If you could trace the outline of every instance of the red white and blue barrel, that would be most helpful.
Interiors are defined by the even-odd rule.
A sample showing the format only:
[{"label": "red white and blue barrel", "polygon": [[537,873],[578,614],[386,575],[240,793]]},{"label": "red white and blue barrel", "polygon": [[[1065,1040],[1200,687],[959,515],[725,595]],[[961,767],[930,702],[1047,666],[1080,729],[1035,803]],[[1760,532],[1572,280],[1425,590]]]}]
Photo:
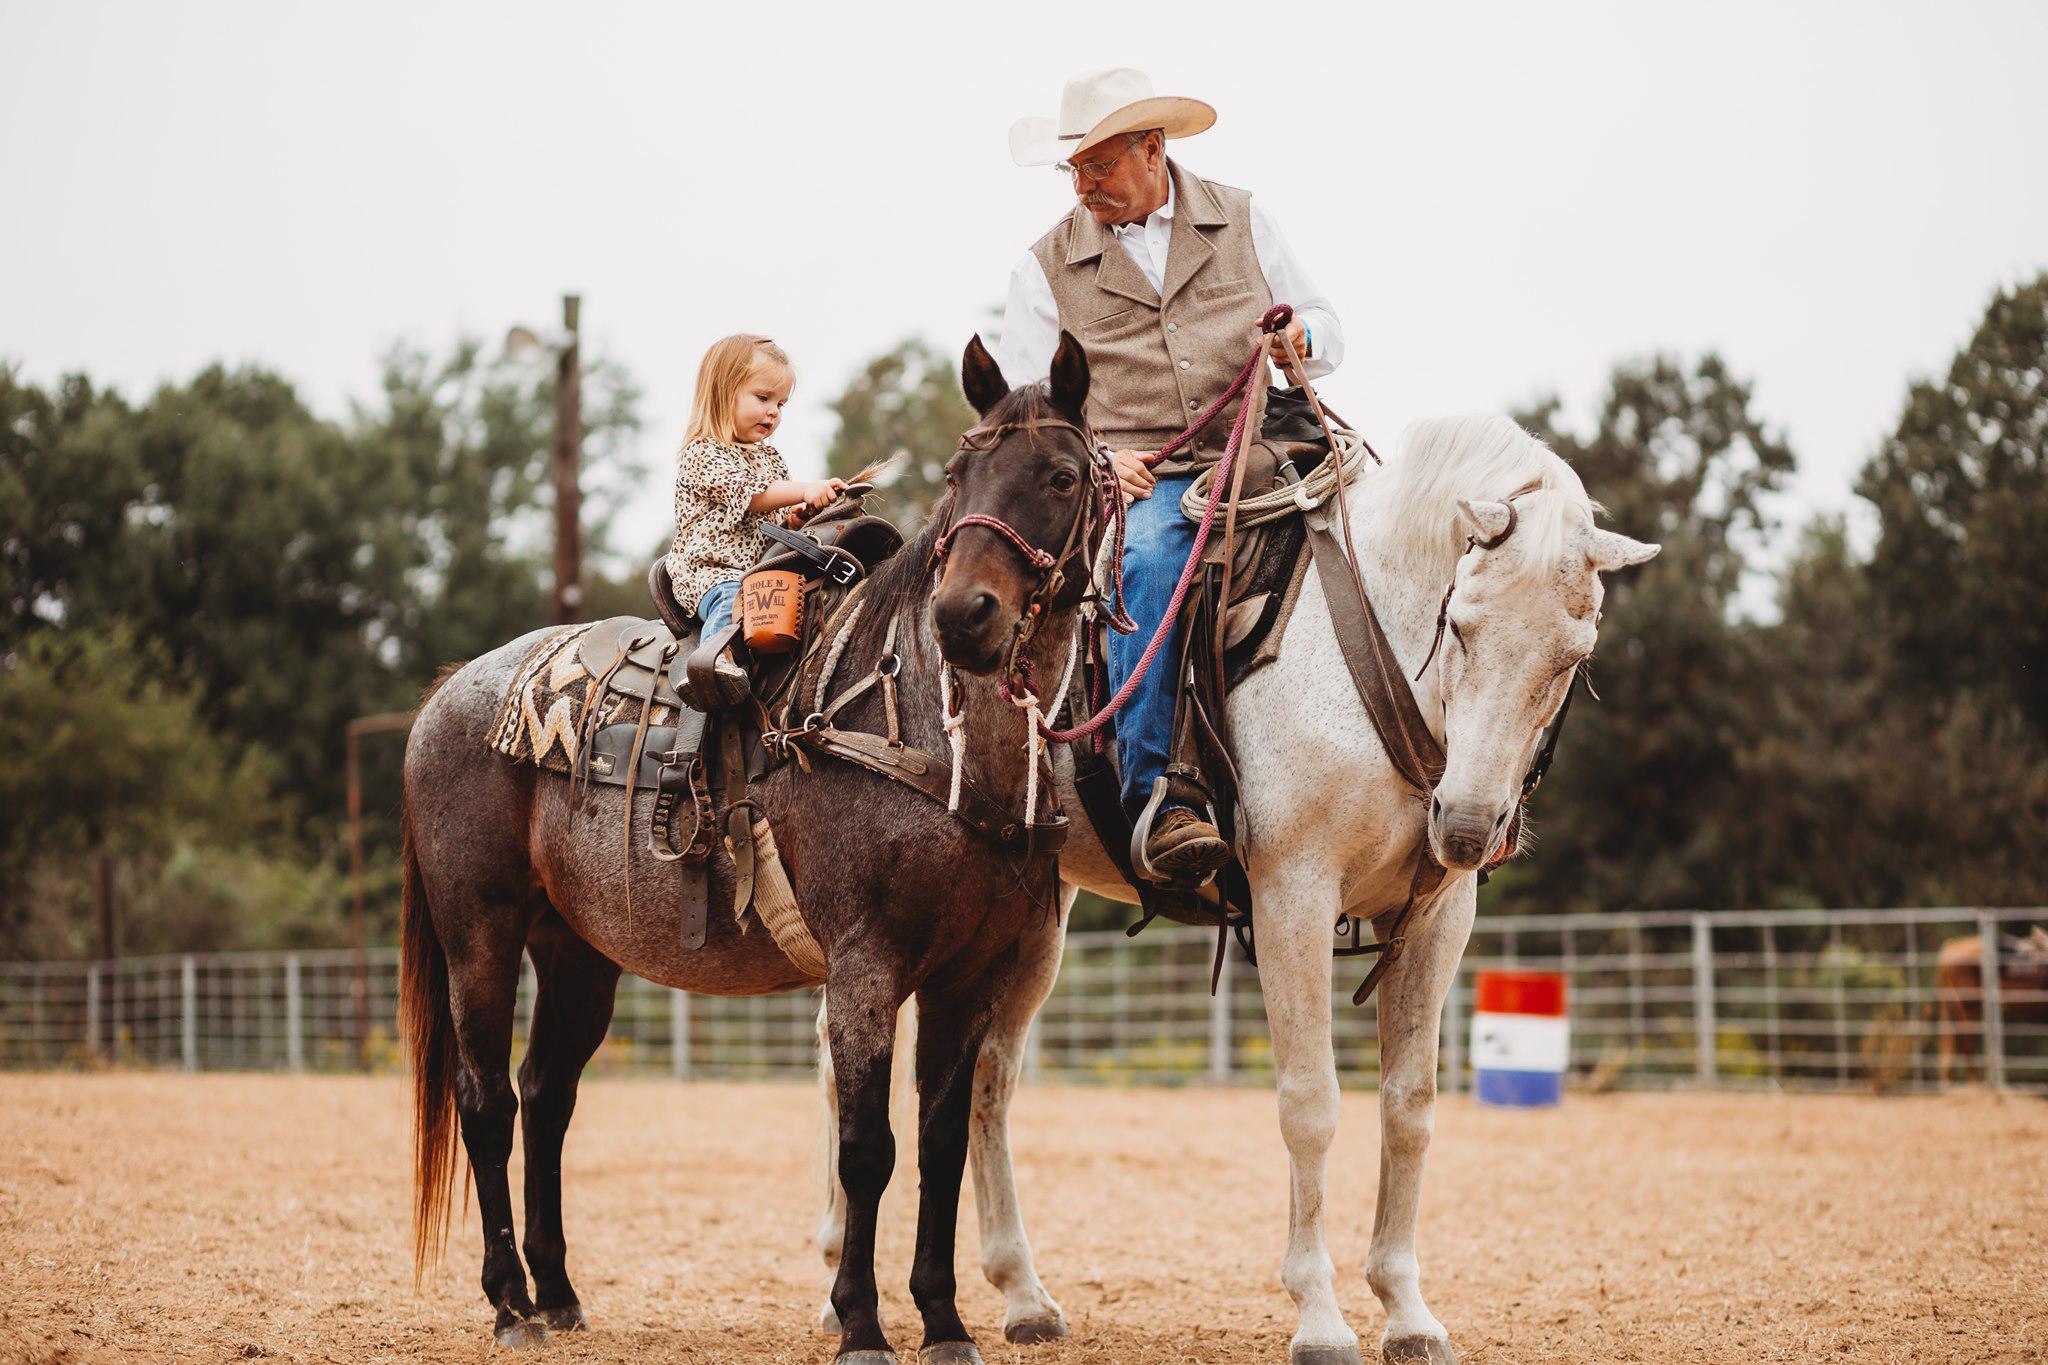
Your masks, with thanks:
[{"label": "red white and blue barrel", "polygon": [[1566,1010],[1566,977],[1555,973],[1489,971],[1477,974],[1470,1054],[1476,1080],[1475,1094],[1482,1103],[1518,1107],[1557,1105],[1561,1100],[1563,1076],[1569,1065],[1569,1037]]}]

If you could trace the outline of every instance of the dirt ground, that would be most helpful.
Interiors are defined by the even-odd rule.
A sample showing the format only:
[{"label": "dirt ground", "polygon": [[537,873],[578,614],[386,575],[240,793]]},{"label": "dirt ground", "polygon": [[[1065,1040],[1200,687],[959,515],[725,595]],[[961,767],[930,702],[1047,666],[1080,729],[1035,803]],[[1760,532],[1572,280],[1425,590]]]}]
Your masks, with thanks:
[{"label": "dirt ground", "polygon": [[[1441,1106],[1423,1208],[1424,1288],[1467,1361],[2031,1361],[2048,1359],[2048,1103],[1975,1094],[1925,1099],[1676,1095],[1573,1096],[1556,1112],[1502,1113],[1451,1098]],[[137,1075],[0,1075],[0,1361],[108,1360],[489,1361],[473,1202],[442,1268],[416,1293],[407,1254],[407,1113],[398,1079]],[[988,1359],[1046,1365],[1116,1362],[1284,1362],[1295,1315],[1277,1279],[1288,1196],[1272,1097],[1264,1091],[1026,1088],[1015,1113],[1019,1179],[1042,1276],[1074,1326],[1071,1342],[1025,1349],[1001,1341],[1001,1300],[978,1274],[970,1212],[961,1240],[962,1308]],[[567,1151],[569,1261],[595,1329],[545,1348],[550,1361],[826,1362],[833,1342],[811,1328],[827,1282],[809,1241],[817,1213],[817,1102],[808,1086],[588,1082]],[[1362,1278],[1377,1164],[1373,1096],[1349,1094],[1330,1176],[1340,1299],[1369,1347],[1383,1319]],[[900,1349],[918,1341],[906,1288],[914,1172],[899,1161],[880,1256],[886,1311]]]}]

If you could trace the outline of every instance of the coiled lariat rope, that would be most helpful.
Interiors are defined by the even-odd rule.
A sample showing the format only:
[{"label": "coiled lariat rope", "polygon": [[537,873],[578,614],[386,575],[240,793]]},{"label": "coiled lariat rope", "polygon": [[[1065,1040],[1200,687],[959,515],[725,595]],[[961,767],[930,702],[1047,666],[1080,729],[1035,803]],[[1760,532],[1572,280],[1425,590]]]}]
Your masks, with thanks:
[{"label": "coiled lariat rope", "polygon": [[[1242,444],[1250,403],[1239,406],[1223,455],[1215,466],[1194,543],[1163,617],[1132,672],[1099,712],[1072,728],[1063,730],[1044,728],[1045,738],[1059,744],[1090,736],[1123,708],[1170,637],[1194,578],[1199,569],[1214,520]],[[1244,366],[1220,397],[1159,451],[1146,457],[1147,464],[1165,460],[1195,438],[1225,407],[1245,393],[1267,350],[1263,340],[1256,343]],[[1291,305],[1277,304],[1267,310],[1260,322],[1261,334],[1270,335],[1283,330],[1294,317]],[[1120,554],[1111,567],[1112,574],[1121,575]]]},{"label": "coiled lariat rope", "polygon": [[[1334,456],[1324,459],[1297,483],[1264,493],[1242,496],[1236,502],[1237,525],[1243,527],[1262,525],[1313,509],[1336,492],[1340,479],[1346,485],[1354,479],[1369,459],[1378,460],[1359,434],[1340,427],[1334,431]],[[1214,467],[1203,470],[1183,493],[1181,504],[1182,513],[1192,520],[1200,517],[1207,504],[1217,471]]]}]

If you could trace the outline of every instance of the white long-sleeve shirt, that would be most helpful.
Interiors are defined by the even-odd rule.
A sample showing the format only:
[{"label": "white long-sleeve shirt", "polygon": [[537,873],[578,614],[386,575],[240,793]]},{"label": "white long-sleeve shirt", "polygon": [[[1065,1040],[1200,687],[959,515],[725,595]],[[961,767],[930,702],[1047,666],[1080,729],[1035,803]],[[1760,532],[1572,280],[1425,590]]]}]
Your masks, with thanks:
[{"label": "white long-sleeve shirt", "polygon": [[[1318,379],[1334,371],[1344,358],[1343,328],[1332,304],[1302,266],[1275,221],[1254,196],[1250,204],[1250,221],[1256,258],[1273,300],[1293,304],[1296,318],[1308,328],[1310,345],[1305,367],[1309,379]],[[1047,379],[1060,331],[1057,305],[1051,285],[1034,253],[1027,251],[1013,269],[995,356],[1004,378],[1014,387]],[[1109,228],[1157,292],[1162,292],[1175,208],[1175,194],[1170,180],[1167,202],[1142,222]]]}]

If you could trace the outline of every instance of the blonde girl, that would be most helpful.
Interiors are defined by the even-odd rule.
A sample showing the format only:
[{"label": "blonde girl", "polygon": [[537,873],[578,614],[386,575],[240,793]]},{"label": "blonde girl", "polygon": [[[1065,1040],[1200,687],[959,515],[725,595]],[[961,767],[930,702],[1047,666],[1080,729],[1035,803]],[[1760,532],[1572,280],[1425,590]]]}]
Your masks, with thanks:
[{"label": "blonde girl", "polygon": [[666,561],[677,601],[700,617],[706,638],[731,621],[740,578],[760,556],[766,539],[759,527],[766,516],[779,513],[786,519],[823,507],[846,486],[842,480],[792,481],[782,456],[767,440],[775,431],[794,387],[794,374],[786,353],[766,337],[739,333],[713,344],[700,365],[687,437],[679,456],[675,497],[676,533]]}]

